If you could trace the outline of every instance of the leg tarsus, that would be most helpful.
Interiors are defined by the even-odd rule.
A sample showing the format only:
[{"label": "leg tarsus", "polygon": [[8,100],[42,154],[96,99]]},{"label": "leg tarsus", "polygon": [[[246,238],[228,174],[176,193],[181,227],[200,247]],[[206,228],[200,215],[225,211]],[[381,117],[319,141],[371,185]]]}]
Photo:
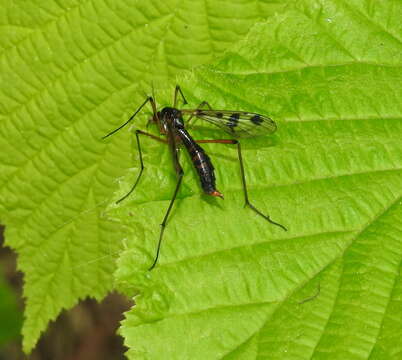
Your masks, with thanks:
[{"label": "leg tarsus", "polygon": [[123,197],[116,201],[116,204],[118,204],[127,198],[135,189],[142,175],[143,171],[145,167],[143,166],[142,165],[138,176],[134,184],[127,194],[126,193]]},{"label": "leg tarsus", "polygon": [[126,193],[123,197],[116,201],[116,205],[117,204],[121,202],[129,196],[135,189],[142,175],[143,171],[145,168],[143,163],[142,152],[139,137],[139,135],[144,135],[149,137],[160,142],[166,143],[166,140],[158,137],[154,135],[140,130],[136,130],[135,134],[136,134],[137,145],[139,154],[140,162],[140,171],[134,184],[127,194]]},{"label": "leg tarsus", "polygon": [[238,154],[242,179],[244,195],[245,202],[244,207],[248,207],[250,208],[259,215],[272,224],[278,226],[287,232],[287,228],[281,224],[274,221],[267,215],[264,214],[259,210],[252,204],[250,202],[248,196],[247,186],[246,184],[244,168],[243,161],[241,153],[241,147],[239,141],[234,139],[216,139],[212,140],[196,140],[197,143],[211,143],[232,144],[236,144],[238,148]]},{"label": "leg tarsus", "polygon": [[266,220],[272,224],[277,226],[281,228],[285,231],[287,231],[287,228],[281,224],[274,221],[267,215],[264,214],[253,205],[249,201],[247,188],[245,176],[244,166],[241,151],[241,147],[240,142],[237,141],[238,155],[239,160],[242,179],[245,202],[245,206],[247,206]]},{"label": "leg tarsus", "polygon": [[245,207],[249,207],[255,212],[259,215],[263,217],[266,220],[272,224],[277,226],[281,228],[285,231],[287,231],[287,228],[281,224],[274,221],[268,216],[270,215],[266,215],[261,212],[253,205],[248,201],[245,203]]},{"label": "leg tarsus", "polygon": [[183,176],[183,172],[181,171],[179,172],[178,173],[178,179],[174,193],[169,205],[168,210],[167,210],[164,218],[161,224],[161,229],[157,247],[156,255],[152,264],[148,269],[150,271],[156,266],[159,256],[161,245],[162,240],[168,217],[172,208],[178,192],[182,181]]},{"label": "leg tarsus", "polygon": [[176,108],[177,102],[177,95],[179,92],[183,100],[183,104],[185,105],[188,104],[187,100],[186,100],[182,91],[179,85],[176,85],[175,89],[174,98],[173,107]]},{"label": "leg tarsus", "polygon": [[140,165],[140,171],[134,184],[127,194],[126,192],[126,194],[123,197],[116,201],[116,204],[120,203],[122,201],[128,197],[135,189],[142,175],[144,168],[143,160],[142,157],[142,153],[140,144],[139,135],[141,132],[138,130],[136,130],[136,135],[137,145],[139,153]]},{"label": "leg tarsus", "polygon": [[160,223],[161,229],[160,234],[157,247],[156,255],[152,264],[148,269],[148,271],[150,271],[155,267],[159,257],[160,250],[162,237],[163,237],[164,230],[166,225],[162,223],[161,225]]}]

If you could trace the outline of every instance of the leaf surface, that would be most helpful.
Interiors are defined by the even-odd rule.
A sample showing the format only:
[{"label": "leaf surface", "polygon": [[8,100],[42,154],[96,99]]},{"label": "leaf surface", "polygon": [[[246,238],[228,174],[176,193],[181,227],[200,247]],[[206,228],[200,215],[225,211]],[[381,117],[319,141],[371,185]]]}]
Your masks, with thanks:
[{"label": "leaf surface", "polygon": [[[109,211],[110,215],[132,230],[125,242],[126,248],[120,257],[116,275],[121,289],[128,293],[139,292],[135,307],[127,313],[121,331],[129,347],[128,358],[143,359],[306,359],[315,358],[348,359],[399,359],[401,352],[401,306],[402,205],[401,200],[402,178],[402,76],[401,7],[399,3],[345,2],[335,0],[300,3],[254,27],[247,37],[215,63],[195,70],[179,80],[191,105],[207,100],[214,108],[253,111],[270,116],[279,124],[275,136],[242,142],[250,198],[253,204],[289,229],[286,233],[243,207],[243,197],[236,150],[227,145],[209,144],[204,146],[215,165],[218,189],[226,195],[224,202],[201,195],[189,161],[182,155],[186,173],[185,181],[166,230],[159,264],[150,272],[146,271],[155,254],[160,222],[173,192],[176,177],[165,174],[171,166],[167,150],[150,139],[143,139],[145,171],[138,189],[126,203]],[[138,167],[122,183],[121,195],[128,190],[138,172]],[[193,127],[192,135],[219,133]],[[141,262],[144,272],[137,271]],[[166,93],[161,102],[168,102]]]},{"label": "leaf surface", "polygon": [[284,7],[286,3],[211,1],[84,1],[69,0],[61,2],[46,0],[24,2],[0,0],[1,95],[0,116],[0,214],[2,223],[6,225],[6,243],[19,253],[19,268],[25,275],[26,318],[23,330],[25,351],[29,352],[48,323],[64,309],[70,308],[83,298],[90,296],[99,299],[114,288],[115,259],[121,249],[125,231],[105,215],[103,211],[118,185],[118,180],[132,164],[129,132],[114,138],[108,143],[100,140],[109,130],[128,117],[150,89],[152,80],[156,88],[164,88],[175,84],[175,76],[182,71],[211,61],[246,34],[255,22]]}]

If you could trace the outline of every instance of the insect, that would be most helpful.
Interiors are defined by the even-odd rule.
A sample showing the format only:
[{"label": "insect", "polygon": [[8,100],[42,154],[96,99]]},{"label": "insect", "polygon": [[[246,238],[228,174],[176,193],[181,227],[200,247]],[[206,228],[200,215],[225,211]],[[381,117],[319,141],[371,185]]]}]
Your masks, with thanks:
[{"label": "insect", "polygon": [[[141,149],[140,135],[149,137],[159,142],[167,144],[172,155],[174,167],[177,176],[177,180],[174,192],[162,222],[156,253],[152,264],[149,268],[150,271],[156,266],[159,256],[163,236],[168,218],[180,188],[184,173],[179,161],[178,152],[183,145],[188,152],[199,177],[202,189],[208,195],[223,198],[222,194],[216,189],[214,168],[209,157],[199,144],[204,143],[232,144],[237,146],[245,203],[251,209],[270,223],[279,227],[286,231],[284,226],[272,220],[269,216],[264,214],[251,203],[248,196],[245,174],[240,142],[235,138],[247,137],[272,133],[276,131],[276,123],[268,117],[256,113],[240,111],[214,110],[205,100],[195,109],[177,109],[178,95],[182,98],[184,104],[188,104],[181,89],[177,84],[174,94],[173,107],[165,107],[158,112],[154,98],[149,96],[126,122],[106,135],[102,139],[109,137],[130,123],[146,104],[150,103],[153,114],[149,121],[156,124],[164,138],[139,130],[135,131],[140,163],[140,171],[130,191],[115,203],[119,203],[128,197],[135,189],[142,175],[144,168]],[[187,123],[195,117],[211,123],[219,127],[231,135],[232,139],[194,140],[187,130],[183,119],[185,115],[189,116]]]}]

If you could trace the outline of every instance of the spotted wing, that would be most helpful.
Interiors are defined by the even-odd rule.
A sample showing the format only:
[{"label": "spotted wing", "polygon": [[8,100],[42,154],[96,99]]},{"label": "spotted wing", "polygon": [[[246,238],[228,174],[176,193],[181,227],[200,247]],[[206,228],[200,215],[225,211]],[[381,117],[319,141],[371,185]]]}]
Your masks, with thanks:
[{"label": "spotted wing", "polygon": [[235,137],[251,137],[274,133],[277,127],[274,121],[270,118],[256,113],[239,111],[215,110],[196,110],[192,113],[197,117],[207,121],[219,127],[228,133]]}]

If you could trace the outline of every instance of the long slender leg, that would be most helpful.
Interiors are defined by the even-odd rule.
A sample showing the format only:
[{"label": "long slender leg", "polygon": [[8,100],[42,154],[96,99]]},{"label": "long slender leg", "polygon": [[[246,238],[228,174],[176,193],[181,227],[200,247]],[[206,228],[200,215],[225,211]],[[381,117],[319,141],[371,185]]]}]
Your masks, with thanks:
[{"label": "long slender leg", "polygon": [[164,139],[140,130],[136,130],[136,139],[139,153],[140,165],[140,171],[135,182],[129,192],[127,193],[121,198],[117,201],[116,200],[116,205],[128,197],[135,189],[137,185],[138,184],[144,169],[144,167],[141,148],[139,137],[139,135],[144,135],[149,137],[160,142],[166,143],[168,142]]},{"label": "long slender leg", "polygon": [[245,199],[245,206],[249,206],[252,210],[261,216],[265,219],[272,224],[277,226],[281,228],[287,232],[287,228],[281,224],[278,223],[272,220],[271,220],[269,216],[264,214],[253,205],[249,201],[246,183],[245,174],[242,156],[241,151],[241,147],[240,142],[237,141],[238,154],[240,165],[241,173],[243,184],[243,188]]},{"label": "long slender leg", "polygon": [[145,106],[148,101],[151,102],[152,107],[155,115],[156,111],[156,106],[154,101],[152,97],[148,97],[144,102],[134,113],[127,121],[123,124],[106,135],[101,138],[104,139],[112,135],[121,129],[133,120],[133,119],[141,109]]},{"label": "long slender leg", "polygon": [[[190,123],[191,119],[196,115],[196,112],[193,112],[187,120],[186,122],[187,124],[187,129],[190,129],[195,123],[195,119],[194,121],[191,125]],[[212,110],[212,108],[210,104],[206,101],[204,101],[200,103],[196,109],[197,110],[201,110],[205,105],[208,106],[209,109]]]},{"label": "long slender leg", "polygon": [[183,104],[187,104],[187,102],[179,85],[176,85],[174,96],[174,98],[173,107],[176,108],[177,102],[177,95],[179,92],[183,100]]},{"label": "long slender leg", "polygon": [[213,110],[211,106],[207,101],[204,101],[200,103],[198,107],[199,108],[201,108],[206,105],[210,110]]},{"label": "long slender leg", "polygon": [[155,266],[158,260],[162,240],[168,217],[172,208],[178,192],[181,184],[183,175],[184,173],[179,161],[178,153],[178,149],[175,144],[173,138],[173,143],[171,144],[171,148],[173,159],[174,166],[176,173],[178,177],[175,190],[172,198],[163,220],[161,224],[161,229],[155,258],[151,266],[148,270],[152,270]]},{"label": "long slender leg", "polygon": [[212,140],[194,140],[198,143],[213,143],[230,144],[237,144],[238,142],[237,140],[229,139],[214,139]]},{"label": "long slender leg", "polygon": [[156,255],[152,264],[148,270],[150,271],[151,270],[155,267],[158,260],[161,246],[161,244],[168,217],[172,208],[178,192],[182,181],[183,176],[183,172],[179,172],[181,173],[178,173],[178,178],[173,196],[171,200],[168,208],[163,220],[161,224],[161,229],[157,247]]},{"label": "long slender leg", "polygon": [[241,146],[239,141],[236,140],[218,139],[216,140],[196,140],[197,143],[213,143],[232,144],[236,144],[237,146],[242,180],[243,185],[243,189],[245,200],[245,205],[251,208],[252,210],[272,224],[278,226],[284,230],[287,231],[286,227],[272,220],[271,220],[269,216],[264,214],[259,210],[249,201],[245,175],[243,160],[241,152]]}]

